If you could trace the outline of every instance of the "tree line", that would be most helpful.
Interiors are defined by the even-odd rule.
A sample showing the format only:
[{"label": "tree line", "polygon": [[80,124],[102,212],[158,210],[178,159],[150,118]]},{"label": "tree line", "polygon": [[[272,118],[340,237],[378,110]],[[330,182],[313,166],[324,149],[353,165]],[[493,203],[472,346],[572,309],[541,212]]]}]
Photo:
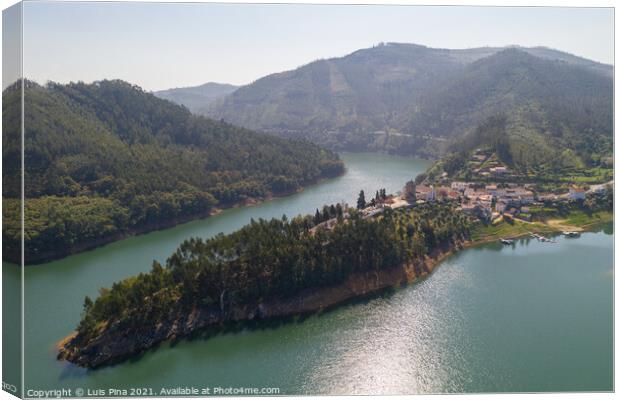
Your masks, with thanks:
[{"label": "tree line", "polygon": [[[288,193],[324,177],[336,176],[345,170],[337,154],[302,140],[286,140],[191,114],[187,109],[156,97],[131,84],[121,81],[102,81],[91,84],[77,83],[40,85],[26,80],[24,97],[25,123],[24,149],[26,212],[25,248],[27,257],[107,235],[161,224],[206,213],[214,206],[223,207],[250,199]],[[3,186],[3,202],[8,212],[4,218],[4,248],[7,254],[19,254],[19,213],[21,150],[20,119],[21,91],[9,86],[3,93],[3,178],[7,184]]]},{"label": "tree line", "polygon": [[228,235],[221,234],[206,240],[194,238],[184,241],[163,265],[154,260],[151,271],[116,283],[110,288],[102,289],[96,301],[86,297],[82,318],[78,328],[81,340],[89,340],[110,322],[117,322],[122,326],[143,329],[155,326],[163,320],[187,313],[195,307],[210,307],[224,311],[233,305],[256,304],[267,299],[285,299],[305,289],[324,287],[342,283],[353,273],[379,270],[394,267],[404,262],[420,259],[437,247],[451,245],[469,237],[470,221],[450,205],[424,204],[411,209],[386,210],[378,218],[366,219],[353,207],[345,211],[350,215],[331,229],[317,228],[315,218],[311,215],[267,220],[259,219]]}]

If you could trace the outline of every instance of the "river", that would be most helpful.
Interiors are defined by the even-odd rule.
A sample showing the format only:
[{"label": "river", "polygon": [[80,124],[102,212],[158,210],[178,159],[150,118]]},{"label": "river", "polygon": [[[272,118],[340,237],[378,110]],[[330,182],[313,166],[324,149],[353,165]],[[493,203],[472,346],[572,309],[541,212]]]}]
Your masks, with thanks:
[{"label": "river", "polygon": [[98,249],[53,262],[26,268],[25,388],[41,390],[58,388],[107,389],[151,388],[158,395],[161,388],[193,387],[275,387],[283,394],[382,394],[466,392],[612,390],[613,352],[613,235],[605,231],[584,234],[578,239],[557,238],[556,244],[522,240],[513,246],[489,245],[464,251],[449,258],[428,279],[389,293],[276,327],[221,334],[206,340],[182,341],[173,345],[165,344],[132,361],[90,372],[55,359],[54,343],[73,330],[78,322],[84,296],[95,297],[99,288],[148,269],[153,259],[164,261],[183,239],[193,236],[209,237],[221,232],[230,232],[249,222],[250,218],[268,218],[314,212],[315,207],[343,200],[353,205],[361,188],[369,194],[382,187],[393,193],[429,165],[423,160],[374,154],[343,154],[347,169],[346,175],[308,188],[301,193],[249,207],[226,210],[217,216],[113,243]]}]

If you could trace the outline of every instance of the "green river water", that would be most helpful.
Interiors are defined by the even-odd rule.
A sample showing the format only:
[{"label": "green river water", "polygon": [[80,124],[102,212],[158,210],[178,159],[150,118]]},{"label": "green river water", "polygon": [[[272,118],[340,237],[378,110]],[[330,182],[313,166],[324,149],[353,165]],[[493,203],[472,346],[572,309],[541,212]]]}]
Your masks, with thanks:
[{"label": "green river water", "polygon": [[[217,335],[207,340],[182,341],[174,345],[164,344],[135,360],[90,372],[55,359],[54,343],[72,331],[77,324],[85,294],[95,297],[98,289],[121,279],[149,269],[153,259],[164,261],[183,239],[193,236],[207,237],[239,228],[253,218],[312,213],[317,206],[343,200],[353,205],[360,189],[372,194],[381,187],[392,193],[429,165],[423,160],[373,154],[343,154],[348,170],[344,176],[307,188],[304,192],[250,207],[227,210],[217,216],[113,243],[98,249],[42,265],[25,268],[25,389],[80,388],[84,390],[145,388],[147,394],[159,395],[162,388],[190,387],[203,388],[225,387],[278,388],[281,394],[380,394],[527,391],[611,391],[613,383],[613,236],[610,225],[595,233],[587,233],[576,239],[556,238],[557,243],[542,243],[525,239],[512,246],[489,245],[464,251],[447,259],[427,280],[367,300],[355,302],[324,313],[279,326]],[[16,268],[5,264],[5,292],[12,289],[6,285],[17,279]],[[5,356],[18,356],[18,345],[11,347],[5,338]]]}]

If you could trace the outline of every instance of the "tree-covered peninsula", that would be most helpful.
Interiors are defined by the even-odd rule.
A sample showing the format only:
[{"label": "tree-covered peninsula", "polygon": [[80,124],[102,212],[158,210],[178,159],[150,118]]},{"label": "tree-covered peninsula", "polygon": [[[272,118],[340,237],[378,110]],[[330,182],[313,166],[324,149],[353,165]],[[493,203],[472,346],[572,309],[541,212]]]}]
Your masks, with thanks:
[{"label": "tree-covered peninsula", "polygon": [[386,207],[381,213],[371,216],[353,209],[324,208],[327,219],[310,216],[255,221],[228,236],[221,234],[208,240],[190,239],[182,243],[163,265],[155,261],[150,272],[126,279],[100,291],[97,300],[85,299],[83,314],[76,333],[61,343],[59,357],[79,365],[92,368],[116,362],[141,352],[163,341],[250,320],[288,316],[317,311],[351,298],[367,294],[425,275],[436,258],[464,242],[470,236],[470,221],[450,204],[429,204],[394,209]]},{"label": "tree-covered peninsula", "polygon": [[[73,83],[65,85],[52,83],[43,86],[25,80],[24,105],[25,133],[24,137],[25,241],[25,263],[44,261],[87,249],[134,233],[149,231],[210,214],[215,207],[222,208],[249,201],[293,192],[320,179],[340,175],[345,168],[336,154],[302,140],[285,140],[191,114],[187,109],[156,97],[131,84],[121,81],[102,81],[91,84]],[[21,136],[19,127],[21,111],[21,81],[3,91],[3,208],[3,241],[4,259],[20,261]]]}]

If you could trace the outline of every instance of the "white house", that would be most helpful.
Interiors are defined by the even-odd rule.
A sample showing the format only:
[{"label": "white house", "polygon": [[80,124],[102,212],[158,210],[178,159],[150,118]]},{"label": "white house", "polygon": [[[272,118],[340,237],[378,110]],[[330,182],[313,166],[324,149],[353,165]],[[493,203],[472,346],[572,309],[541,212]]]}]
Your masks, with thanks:
[{"label": "white house", "polygon": [[585,196],[586,192],[583,188],[574,187],[569,188],[569,198],[572,200],[585,200]]},{"label": "white house", "polygon": [[496,167],[490,168],[490,172],[496,175],[502,175],[507,173],[508,171],[509,170],[505,167],[503,166],[500,166]]}]

